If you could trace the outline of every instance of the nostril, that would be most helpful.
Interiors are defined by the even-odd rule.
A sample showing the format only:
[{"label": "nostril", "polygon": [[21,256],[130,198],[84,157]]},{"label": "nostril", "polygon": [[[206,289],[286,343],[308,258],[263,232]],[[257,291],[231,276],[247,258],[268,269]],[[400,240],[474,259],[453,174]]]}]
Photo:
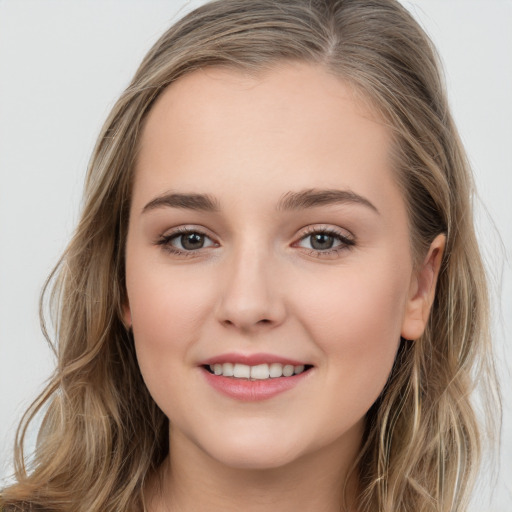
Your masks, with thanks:
[{"label": "nostril", "polygon": [[[272,324],[272,320],[268,319],[260,319],[262,320],[257,321],[255,325],[265,325]],[[227,319],[225,320],[223,320],[222,323],[224,326],[229,327],[236,326],[237,324],[231,320]]]}]

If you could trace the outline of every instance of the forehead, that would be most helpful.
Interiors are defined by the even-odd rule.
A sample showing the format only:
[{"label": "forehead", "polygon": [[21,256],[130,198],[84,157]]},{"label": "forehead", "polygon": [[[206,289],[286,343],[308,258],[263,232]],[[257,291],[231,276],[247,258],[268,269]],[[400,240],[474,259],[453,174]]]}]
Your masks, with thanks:
[{"label": "forehead", "polygon": [[134,201],[143,194],[146,198],[172,188],[219,194],[236,189],[240,197],[249,199],[258,192],[271,199],[290,189],[319,188],[358,188],[357,193],[379,196],[386,190],[401,199],[393,178],[390,153],[391,141],[389,130],[349,84],[320,67],[298,63],[286,63],[256,74],[250,74],[237,70],[215,67],[194,71],[180,78],[163,92],[148,115],[143,129],[136,169]]},{"label": "forehead", "polygon": [[[142,143],[146,144],[155,134],[155,124],[157,131],[172,118],[181,123],[177,130],[183,133],[183,128],[193,128],[198,131],[211,131],[211,126],[235,120],[239,125],[245,118],[245,126],[267,132],[272,129],[281,130],[288,122],[288,128],[297,131],[314,123],[317,130],[328,131],[333,121],[356,115],[372,124],[379,127],[383,135],[385,129],[369,98],[351,84],[318,65],[286,61],[256,72],[250,72],[227,67],[211,66],[187,73],[165,89],[154,104],[146,120]],[[298,125],[290,125],[295,120],[301,121]],[[340,134],[346,137],[348,133]]]}]

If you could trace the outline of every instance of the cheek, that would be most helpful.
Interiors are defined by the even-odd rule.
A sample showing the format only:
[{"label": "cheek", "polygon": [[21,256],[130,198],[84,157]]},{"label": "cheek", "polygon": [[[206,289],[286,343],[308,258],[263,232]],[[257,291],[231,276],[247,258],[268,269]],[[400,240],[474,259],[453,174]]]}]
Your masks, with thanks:
[{"label": "cheek", "polygon": [[378,396],[386,382],[392,367],[398,347],[408,287],[403,272],[393,272],[374,266],[372,270],[366,268],[340,271],[339,275],[324,280],[318,279],[307,288],[310,292],[297,302],[303,313],[297,316],[303,318],[311,337],[323,353],[327,364],[333,370],[329,376],[333,385],[360,399],[359,404],[366,411]]},{"label": "cheek", "polygon": [[127,286],[135,345],[139,366],[147,386],[156,401],[161,405],[159,398],[168,394],[168,389],[175,389],[179,392],[183,364],[191,363],[191,348],[201,336],[201,328],[204,323],[204,317],[211,308],[211,295],[208,289],[203,286],[198,286],[198,281],[184,275],[174,272],[168,267],[148,264],[133,258],[127,264]]},{"label": "cheek", "polygon": [[[153,261],[146,262],[141,258],[134,257],[127,263],[127,284],[128,296],[134,331],[138,331],[140,339],[168,344],[171,338],[186,341],[198,326],[205,309],[205,304],[211,302],[211,290],[207,287],[210,280],[193,273],[185,271],[178,271],[167,265]],[[181,336],[187,332],[189,336]]]},{"label": "cheek", "polygon": [[398,339],[405,309],[408,287],[402,273],[372,271],[368,268],[343,270],[336,275],[331,274],[319,279],[316,275],[314,281],[304,286],[308,293],[297,291],[296,296],[301,297],[300,306],[304,313],[297,316],[307,319],[311,329],[321,332],[320,338],[326,342],[341,337],[345,339],[351,332],[351,341],[358,344],[380,340],[384,341],[390,337]]}]

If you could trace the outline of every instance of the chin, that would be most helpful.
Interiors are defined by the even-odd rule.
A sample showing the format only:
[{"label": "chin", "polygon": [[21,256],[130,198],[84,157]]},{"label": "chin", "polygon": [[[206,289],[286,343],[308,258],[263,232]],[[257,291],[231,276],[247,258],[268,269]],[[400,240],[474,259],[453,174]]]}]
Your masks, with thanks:
[{"label": "chin", "polygon": [[263,449],[257,448],[249,450],[233,450],[228,452],[218,453],[210,453],[210,456],[214,457],[217,461],[230,468],[244,470],[267,470],[276,469],[289,464],[298,459],[298,454],[294,452],[287,452],[280,450],[273,450],[269,448]]},{"label": "chin", "polygon": [[231,436],[224,435],[218,442],[203,443],[202,449],[218,462],[230,468],[253,470],[275,469],[286,465],[298,459],[305,451],[300,447],[305,443],[294,442],[289,437],[285,444],[282,437],[275,434],[266,436],[253,430],[245,435]]}]

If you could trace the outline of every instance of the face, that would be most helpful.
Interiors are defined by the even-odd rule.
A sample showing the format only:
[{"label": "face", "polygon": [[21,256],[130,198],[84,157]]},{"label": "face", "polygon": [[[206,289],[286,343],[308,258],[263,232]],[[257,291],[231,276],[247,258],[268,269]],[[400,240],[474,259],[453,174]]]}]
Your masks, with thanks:
[{"label": "face", "polygon": [[152,109],[143,130],[136,168],[126,252],[126,279],[128,302],[125,308],[125,323],[132,325],[140,369],[150,393],[171,422],[171,443],[182,443],[230,467],[257,468],[278,467],[328,448],[341,451],[359,445],[365,413],[380,394],[391,370],[401,335],[409,339],[425,326],[417,307],[424,308],[428,298],[412,265],[406,209],[390,163],[390,134],[374,114],[357,102],[349,86],[321,69],[303,64],[284,64],[256,76],[247,76],[238,71],[211,68],[190,73],[165,90]]}]

